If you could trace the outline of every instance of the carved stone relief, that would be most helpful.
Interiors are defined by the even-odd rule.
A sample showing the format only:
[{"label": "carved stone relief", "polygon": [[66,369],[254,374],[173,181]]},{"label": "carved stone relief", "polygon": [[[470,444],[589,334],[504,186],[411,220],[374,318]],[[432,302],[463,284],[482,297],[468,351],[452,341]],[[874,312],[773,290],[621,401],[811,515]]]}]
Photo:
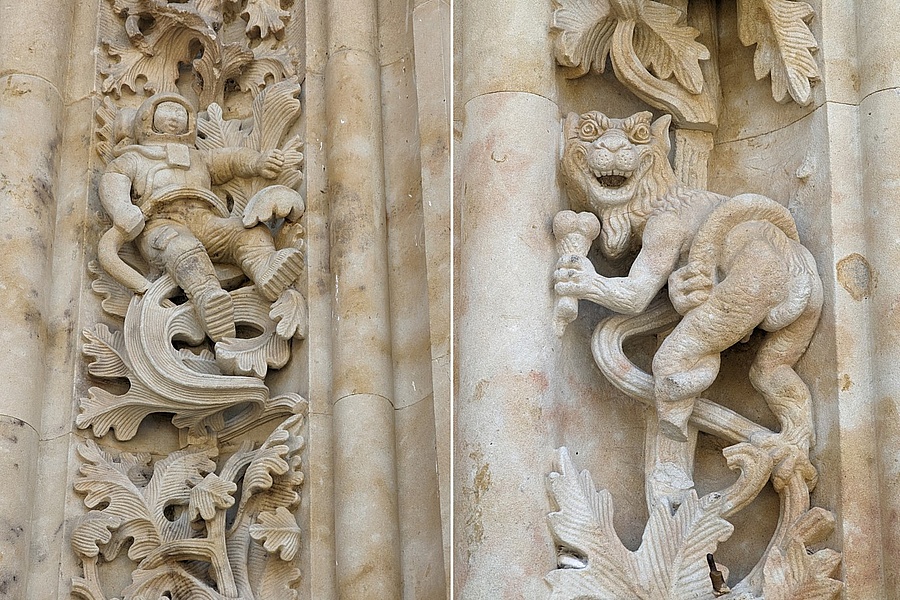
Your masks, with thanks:
[{"label": "carved stone relief", "polygon": [[[96,193],[112,224],[98,241],[97,258],[90,266],[94,291],[102,297],[102,309],[116,325],[100,323],[84,331],[87,373],[101,383],[81,399],[76,425],[99,438],[78,447],[82,465],[74,486],[90,510],[74,530],[73,547],[83,565],[83,576],[73,580],[73,594],[88,600],[115,598],[290,598],[301,575],[295,564],[302,534],[293,514],[299,503],[305,399],[295,392],[271,395],[266,375],[284,366],[307,333],[307,304],[298,284],[305,272],[301,139],[292,133],[301,109],[294,51],[281,40],[291,15],[278,0],[240,2],[172,2],[112,0],[104,5],[100,38],[107,55],[100,60],[103,97],[96,113],[96,151],[105,165]],[[117,440],[132,441],[145,418],[165,412],[179,432],[183,448],[153,462],[148,454],[104,449],[102,437],[112,430]],[[129,586],[112,591],[103,585],[103,566],[126,552],[134,565]],[[220,453],[220,446],[271,420],[281,422],[259,447],[246,440],[230,457]]]},{"label": "carved stone relief", "polygon": [[[668,161],[670,115],[652,121],[647,111],[620,120],[591,112],[566,117],[562,169],[573,208],[590,212],[562,211],[553,222],[560,256],[554,276],[556,292],[565,308],[556,314],[561,327],[574,316],[574,301],[584,298],[620,314],[601,320],[590,341],[595,362],[606,377],[628,396],[656,408],[657,422],[647,430],[648,466],[644,483],[650,517],[639,550],[629,552],[612,529],[612,503],[608,492],[598,490],[586,470],[579,474],[566,449],[560,449],[558,472],[551,474],[551,494],[559,509],[550,515],[550,526],[558,547],[558,569],[548,576],[554,599],[635,597],[649,599],[721,597],[739,599],[835,598],[842,587],[833,577],[841,556],[833,550],[813,548],[830,534],[835,518],[826,510],[810,507],[809,495],[818,480],[808,454],[814,441],[810,390],[792,368],[806,350],[818,322],[823,300],[822,286],[812,254],[800,243],[793,217],[781,204],[763,196],[745,193],[732,198],[681,185]],[[746,507],[770,479],[781,500],[781,514],[769,546],[747,577],[727,588],[728,570],[711,559],[718,545],[730,537],[734,527],[725,519]],[[751,381],[780,421],[780,431],[774,432],[702,396],[718,375],[721,351],[749,339],[756,329],[766,332],[750,371]],[[729,488],[698,497],[692,476],[697,430],[704,430],[733,444],[723,451],[728,466],[740,474]],[[601,253],[612,259],[638,251],[626,277],[605,277],[597,274],[586,250],[599,228]],[[632,336],[663,335],[652,360],[652,375],[641,370],[623,353],[623,344]]]},{"label": "carved stone relief", "polygon": [[[673,115],[678,144],[675,169],[683,183],[700,188],[706,187],[706,165],[712,145],[712,134],[719,122],[719,81],[716,58],[697,36],[705,37],[715,44],[715,3],[706,0],[558,0],[550,29],[556,34],[554,48],[555,58],[569,77],[580,77],[592,71],[602,73],[610,61],[619,81],[629,90],[649,105]],[[815,13],[807,3],[795,0],[736,0],[740,41],[746,46],[756,45],[752,69],[757,80],[770,76],[773,98],[779,102],[793,101],[805,107],[813,101],[812,86],[821,77],[814,55],[818,45],[808,26]]]}]

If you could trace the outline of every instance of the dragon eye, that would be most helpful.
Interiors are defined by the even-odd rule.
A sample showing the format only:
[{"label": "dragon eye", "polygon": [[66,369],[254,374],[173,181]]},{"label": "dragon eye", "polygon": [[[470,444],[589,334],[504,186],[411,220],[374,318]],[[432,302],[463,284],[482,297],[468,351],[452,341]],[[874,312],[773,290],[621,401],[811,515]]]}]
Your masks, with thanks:
[{"label": "dragon eye", "polygon": [[600,134],[600,130],[596,122],[589,120],[583,121],[579,131],[579,136],[585,141],[594,141]]},{"label": "dragon eye", "polygon": [[641,123],[632,128],[629,133],[630,139],[635,143],[647,143],[650,139],[650,132],[649,127],[645,124]]}]

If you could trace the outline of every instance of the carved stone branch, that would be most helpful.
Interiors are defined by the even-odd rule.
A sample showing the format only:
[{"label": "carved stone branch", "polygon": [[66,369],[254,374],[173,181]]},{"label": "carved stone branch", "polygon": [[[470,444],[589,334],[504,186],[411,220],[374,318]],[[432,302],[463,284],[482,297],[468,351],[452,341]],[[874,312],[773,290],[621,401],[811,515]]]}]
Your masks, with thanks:
[{"label": "carved stone branch", "polygon": [[[292,588],[300,575],[294,564],[299,546],[300,532],[292,512],[299,505],[299,488],[303,481],[301,465],[303,415],[294,415],[283,422],[257,450],[246,444],[218,470],[207,449],[193,448],[174,453],[150,466],[149,455],[126,453],[111,455],[92,442],[87,441],[78,448],[83,464],[74,486],[91,510],[75,528],[71,543],[82,562],[84,576],[73,580],[73,595],[84,600],[110,600],[114,597],[131,598],[185,597],[214,600],[230,598],[285,598],[293,596]],[[128,558],[136,563],[131,585],[108,596],[100,586],[99,573],[104,563],[114,560],[129,541]],[[237,516],[231,526],[226,528],[226,511],[237,502]],[[261,560],[252,559],[251,538],[260,542]],[[239,486],[243,490],[239,499],[234,495]]]},{"label": "carved stone branch", "polygon": [[[672,114],[677,124],[694,129],[715,128],[718,116],[717,98],[706,89],[699,62],[710,58],[709,50],[695,39],[699,32],[686,24],[687,11],[653,0],[556,0],[551,28],[556,34],[554,51],[557,62],[568,69],[569,76],[580,77],[591,71],[603,72],[609,58],[620,81],[635,94],[649,104]],[[808,4],[794,0],[738,0],[739,36],[744,45],[757,45],[753,69],[758,80],[771,73],[773,96],[780,103],[790,95],[799,105],[811,103],[811,84],[819,79],[819,71],[811,52],[818,46],[807,24],[815,14]]]}]

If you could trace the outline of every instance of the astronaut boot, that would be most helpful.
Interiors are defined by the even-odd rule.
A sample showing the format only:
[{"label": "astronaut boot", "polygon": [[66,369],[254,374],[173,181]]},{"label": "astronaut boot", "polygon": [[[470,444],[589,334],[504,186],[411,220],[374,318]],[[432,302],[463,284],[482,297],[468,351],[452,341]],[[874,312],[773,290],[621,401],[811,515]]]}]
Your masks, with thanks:
[{"label": "astronaut boot", "polygon": [[236,337],[233,302],[229,293],[217,286],[211,286],[193,295],[192,300],[195,310],[206,332],[213,341],[217,342],[227,337]]},{"label": "astronaut boot", "polygon": [[265,257],[249,259],[243,262],[242,267],[251,277],[256,285],[258,291],[269,301],[276,301],[283,291],[287,288],[302,274],[304,266],[304,259],[303,254],[300,250],[293,248],[286,248],[272,253]]}]

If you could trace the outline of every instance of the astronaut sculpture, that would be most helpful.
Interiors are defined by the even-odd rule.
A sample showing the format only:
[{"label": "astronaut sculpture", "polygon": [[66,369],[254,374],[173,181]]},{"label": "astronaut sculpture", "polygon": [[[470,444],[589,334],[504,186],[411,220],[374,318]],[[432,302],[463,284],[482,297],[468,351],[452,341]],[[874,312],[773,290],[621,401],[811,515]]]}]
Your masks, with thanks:
[{"label": "astronaut sculpture", "polygon": [[118,260],[118,246],[132,239],[146,261],[170,274],[192,302],[198,318],[213,342],[236,335],[232,298],[220,285],[212,262],[235,265],[254,282],[259,293],[273,303],[302,272],[304,256],[296,247],[276,250],[270,230],[259,222],[277,218],[298,219],[304,209],[301,195],[283,186],[265,188],[248,203],[243,215],[231,215],[225,201],[211,191],[211,186],[238,177],[276,178],[286,163],[285,152],[276,149],[265,152],[236,147],[201,152],[194,146],[197,134],[196,114],[190,104],[177,94],[157,94],[144,101],[134,117],[133,144],[118,150],[118,156],[108,165],[99,185],[100,200],[115,225],[101,245],[100,260],[109,273],[136,292],[145,292],[146,283]]}]

